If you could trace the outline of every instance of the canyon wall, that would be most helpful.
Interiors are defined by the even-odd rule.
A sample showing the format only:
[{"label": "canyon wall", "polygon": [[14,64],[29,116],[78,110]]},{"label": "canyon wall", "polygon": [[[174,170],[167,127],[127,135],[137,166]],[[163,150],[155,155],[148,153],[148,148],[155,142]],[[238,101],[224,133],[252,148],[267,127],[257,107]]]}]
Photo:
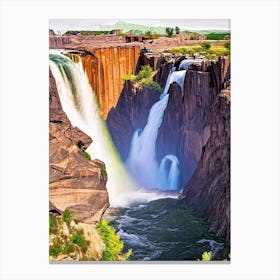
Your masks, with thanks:
[{"label": "canyon wall", "polygon": [[135,72],[138,61],[140,53],[140,49],[137,47],[112,47],[110,48],[106,48],[92,49],[88,50],[95,56],[95,60],[83,59],[83,65],[87,72],[89,80],[94,90],[97,94],[100,105],[101,111],[105,120],[108,113],[112,107],[115,107],[119,99],[123,87],[124,81],[121,79],[124,75],[136,73]]},{"label": "canyon wall", "polygon": [[103,118],[106,119],[109,111],[116,106],[124,85],[123,76],[129,74],[134,74],[137,67],[140,54],[140,49],[137,47],[110,47],[108,48],[89,48],[82,50],[71,52],[67,54],[75,61],[82,59],[83,66],[86,72],[92,88],[96,94]]},{"label": "canyon wall", "polygon": [[109,206],[109,201],[106,186],[107,176],[101,171],[105,169],[105,164],[98,160],[89,160],[83,157],[83,152],[93,140],[77,128],[72,127],[71,123],[62,109],[57,90],[54,78],[50,70],[49,75],[49,154],[49,192],[50,210],[54,210],[61,213],[66,209],[71,210],[74,214],[74,218],[85,223],[93,223],[100,220],[104,212]]},{"label": "canyon wall", "polygon": [[144,128],[147,122],[148,117],[150,109],[154,103],[158,100],[160,94],[157,90],[149,88],[138,88],[130,81],[126,81],[125,83],[118,102],[116,107],[111,109],[108,115],[107,120],[107,124],[113,140],[121,156],[124,161],[127,159],[130,148],[131,140],[135,129]]},{"label": "canyon wall", "polygon": [[223,90],[216,96],[215,101],[211,109],[211,114],[208,121],[209,131],[209,138],[202,148],[202,153],[198,163],[193,174],[185,188],[181,197],[183,199],[196,210],[196,212],[207,218],[211,226],[210,230],[216,233],[216,235],[225,237],[226,241],[230,242],[230,94],[229,90]]}]

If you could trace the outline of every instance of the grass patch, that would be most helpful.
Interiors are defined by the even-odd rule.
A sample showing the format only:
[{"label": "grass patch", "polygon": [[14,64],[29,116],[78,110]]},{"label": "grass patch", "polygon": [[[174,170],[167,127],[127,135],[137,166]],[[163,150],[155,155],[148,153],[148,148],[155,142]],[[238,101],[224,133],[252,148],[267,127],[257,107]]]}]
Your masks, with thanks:
[{"label": "grass patch", "polygon": [[201,55],[203,55],[205,58],[210,60],[215,59],[219,56],[229,56],[230,54],[230,45],[229,43],[223,46],[224,45],[212,45],[209,43],[202,43],[201,45],[189,46],[179,47],[166,50],[164,51],[166,52],[175,53],[179,53],[183,55],[187,55],[192,56],[196,54]]}]

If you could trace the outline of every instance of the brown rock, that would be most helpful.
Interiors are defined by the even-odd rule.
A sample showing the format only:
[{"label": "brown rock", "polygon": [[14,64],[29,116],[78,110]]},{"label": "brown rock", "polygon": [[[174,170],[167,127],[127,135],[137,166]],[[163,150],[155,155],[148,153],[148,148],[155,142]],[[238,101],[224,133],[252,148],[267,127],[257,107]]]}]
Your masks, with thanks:
[{"label": "brown rock", "polygon": [[136,88],[131,81],[127,81],[124,85],[124,87],[116,107],[111,109],[108,115],[107,124],[113,140],[123,160],[127,158],[129,151],[132,137],[135,130],[140,128],[144,128],[147,122],[148,117],[150,109],[154,103],[158,100],[160,94],[154,89],[146,87],[140,88]]},{"label": "brown rock", "polygon": [[225,237],[228,243],[230,240],[230,106],[229,93],[227,90],[227,94],[224,93],[217,96],[213,105],[209,122],[210,130],[210,136],[207,142],[203,147],[201,157],[193,174],[183,192],[182,198],[200,214],[207,218],[211,225],[211,230],[217,234],[215,235]]},{"label": "brown rock", "polygon": [[103,162],[96,160],[92,161],[84,158],[82,155],[83,150],[91,143],[91,139],[77,128],[73,128],[65,113],[63,112],[55,85],[55,81],[50,71],[50,117],[49,132],[50,136],[49,147],[49,197],[51,208],[63,213],[64,209],[69,209],[74,213],[74,217],[79,220],[86,223],[92,223],[100,220],[102,215],[109,205],[108,194],[106,188],[107,177],[103,171],[106,168]]}]

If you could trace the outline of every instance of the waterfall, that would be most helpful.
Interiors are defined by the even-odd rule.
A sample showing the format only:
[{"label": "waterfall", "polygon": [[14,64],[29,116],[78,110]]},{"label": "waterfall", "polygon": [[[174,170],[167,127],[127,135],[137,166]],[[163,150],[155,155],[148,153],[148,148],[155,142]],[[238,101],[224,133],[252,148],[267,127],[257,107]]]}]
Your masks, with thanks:
[{"label": "waterfall", "polygon": [[92,90],[82,64],[80,57],[75,56],[75,62],[66,56],[57,52],[50,53],[50,65],[51,71],[55,79],[58,92],[62,107],[73,127],[77,127],[92,138],[93,142],[86,150],[90,155],[92,159],[96,158],[105,162],[108,177],[107,188],[109,194],[110,206],[125,206],[124,202],[120,195],[125,193],[135,191],[136,185],[127,172],[113,143],[105,122],[100,115],[95,95]]},{"label": "waterfall", "polygon": [[[179,162],[176,156],[175,156],[171,154],[170,155],[166,155],[162,160],[160,164],[158,176],[159,176],[158,180],[159,184],[158,186],[161,188],[171,190],[177,190],[179,171]],[[170,164],[169,170],[167,166],[167,164],[169,160]]]},{"label": "waterfall", "polygon": [[[132,138],[130,151],[126,163],[128,169],[135,180],[143,187],[152,189],[155,188],[166,190],[177,190],[179,171],[179,161],[175,155],[168,155],[164,157],[159,165],[156,159],[156,153],[155,148],[159,127],[161,126],[165,110],[167,106],[169,97],[168,91],[171,84],[175,82],[181,87],[182,93],[184,88],[184,81],[187,70],[176,71],[174,66],[169,73],[164,90],[160,97],[159,101],[154,104],[150,110],[147,123],[142,132],[139,128],[135,131]],[[167,161],[171,162],[169,170],[168,171],[166,165]]]},{"label": "waterfall", "polygon": [[190,65],[195,61],[189,59],[185,59],[181,61],[179,66],[179,70],[188,70]]}]

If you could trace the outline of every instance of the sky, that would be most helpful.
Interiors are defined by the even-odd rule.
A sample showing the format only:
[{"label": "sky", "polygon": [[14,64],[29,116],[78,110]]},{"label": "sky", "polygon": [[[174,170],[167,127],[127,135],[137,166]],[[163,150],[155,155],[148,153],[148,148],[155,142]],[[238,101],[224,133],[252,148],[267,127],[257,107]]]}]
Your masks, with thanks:
[{"label": "sky", "polygon": [[125,21],[131,23],[144,25],[149,26],[161,26],[166,27],[170,26],[173,27],[177,26],[181,29],[195,30],[210,29],[219,29],[230,30],[230,19],[114,19],[110,19],[49,19],[49,27],[55,31],[80,30],[100,30],[100,25],[111,25],[115,24],[119,20]]}]

